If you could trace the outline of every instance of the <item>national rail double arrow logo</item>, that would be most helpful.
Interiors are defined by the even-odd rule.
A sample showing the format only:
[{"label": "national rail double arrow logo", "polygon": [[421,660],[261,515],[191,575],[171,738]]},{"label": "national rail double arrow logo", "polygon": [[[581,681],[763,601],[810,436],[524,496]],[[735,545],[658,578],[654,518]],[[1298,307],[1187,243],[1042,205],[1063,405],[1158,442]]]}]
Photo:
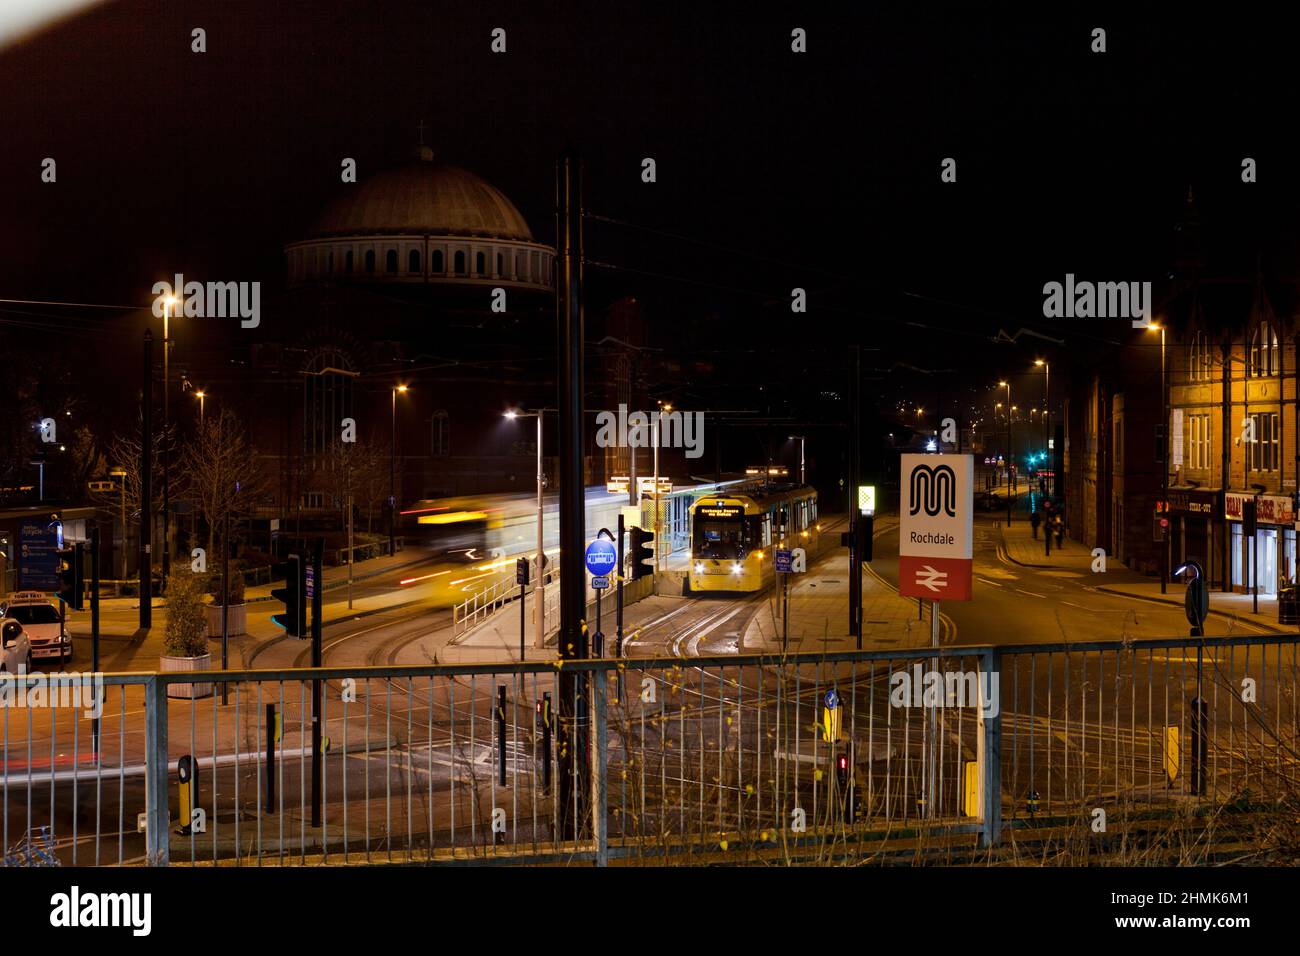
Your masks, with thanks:
[{"label": "national rail double arrow logo", "polygon": [[947,587],[947,572],[939,571],[928,564],[917,570],[915,581],[917,585],[925,587],[936,593],[940,593],[942,589]]}]

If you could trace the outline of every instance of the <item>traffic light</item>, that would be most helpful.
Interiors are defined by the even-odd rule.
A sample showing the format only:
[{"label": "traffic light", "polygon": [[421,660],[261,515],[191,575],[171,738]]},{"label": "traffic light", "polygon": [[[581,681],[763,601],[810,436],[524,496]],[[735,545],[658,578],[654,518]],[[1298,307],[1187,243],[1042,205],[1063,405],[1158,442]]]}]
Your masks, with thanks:
[{"label": "traffic light", "polygon": [[[654,548],[655,536],[654,532],[633,526],[630,530],[631,556],[631,578],[635,580],[653,573],[655,554]],[[642,549],[649,549],[647,553]]]},{"label": "traffic light", "polygon": [[840,798],[843,802],[843,819],[845,823],[853,823],[856,819],[859,800],[855,788],[851,793],[850,762],[848,753],[846,751],[838,754],[836,760],[836,769]]},{"label": "traffic light", "polygon": [[79,611],[83,609],[83,556],[84,544],[78,543],[71,547],[57,552],[58,558],[59,598],[67,607]]},{"label": "traffic light", "polygon": [[850,547],[856,544],[856,557],[859,562],[871,562],[873,555],[874,515],[859,514],[856,518],[852,531],[841,532],[841,546]]},{"label": "traffic light", "polygon": [[296,554],[289,554],[285,562],[276,566],[275,573],[284,575],[284,587],[272,589],[271,596],[285,605],[285,611],[271,616],[272,622],[285,630],[287,636],[300,637],[305,635],[305,586],[302,558]]}]

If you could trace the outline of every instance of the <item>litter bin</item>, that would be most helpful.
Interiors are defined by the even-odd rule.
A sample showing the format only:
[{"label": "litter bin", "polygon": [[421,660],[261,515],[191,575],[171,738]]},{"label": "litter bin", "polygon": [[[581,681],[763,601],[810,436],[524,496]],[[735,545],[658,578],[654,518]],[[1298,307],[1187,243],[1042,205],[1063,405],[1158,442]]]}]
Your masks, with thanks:
[{"label": "litter bin", "polygon": [[1290,586],[1281,589],[1279,593],[1278,605],[1279,623],[1284,624],[1295,624],[1300,623],[1300,587]]}]

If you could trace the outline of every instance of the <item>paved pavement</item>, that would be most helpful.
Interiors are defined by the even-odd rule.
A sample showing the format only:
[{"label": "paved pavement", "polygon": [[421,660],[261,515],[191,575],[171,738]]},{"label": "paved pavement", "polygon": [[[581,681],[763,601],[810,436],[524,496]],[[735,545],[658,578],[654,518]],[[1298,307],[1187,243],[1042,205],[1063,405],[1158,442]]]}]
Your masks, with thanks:
[{"label": "paved pavement", "polygon": [[[830,550],[814,562],[806,573],[796,576],[789,593],[788,652],[840,651],[856,649],[856,642],[849,633],[848,596],[850,570],[847,549],[837,547]],[[867,650],[928,645],[930,640],[929,610],[925,609],[923,619],[918,613],[918,601],[898,596],[896,587],[866,566],[863,575],[863,648]],[[743,651],[751,653],[780,653],[784,647],[781,638],[784,621],[777,595],[773,593],[767,601],[765,608],[752,619],[744,636]],[[877,518],[875,533],[877,539],[897,535],[897,518]],[[948,632],[941,613],[941,641]]]}]

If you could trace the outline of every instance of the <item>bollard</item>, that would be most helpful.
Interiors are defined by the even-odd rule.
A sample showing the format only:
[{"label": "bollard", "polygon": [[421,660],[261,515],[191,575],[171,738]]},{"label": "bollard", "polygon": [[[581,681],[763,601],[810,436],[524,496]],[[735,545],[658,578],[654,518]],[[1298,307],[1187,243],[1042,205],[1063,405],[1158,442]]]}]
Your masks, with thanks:
[{"label": "bollard", "polygon": [[191,835],[193,814],[196,802],[198,779],[198,767],[192,756],[184,755],[178,760],[179,818],[183,824],[177,832],[181,835]]}]

